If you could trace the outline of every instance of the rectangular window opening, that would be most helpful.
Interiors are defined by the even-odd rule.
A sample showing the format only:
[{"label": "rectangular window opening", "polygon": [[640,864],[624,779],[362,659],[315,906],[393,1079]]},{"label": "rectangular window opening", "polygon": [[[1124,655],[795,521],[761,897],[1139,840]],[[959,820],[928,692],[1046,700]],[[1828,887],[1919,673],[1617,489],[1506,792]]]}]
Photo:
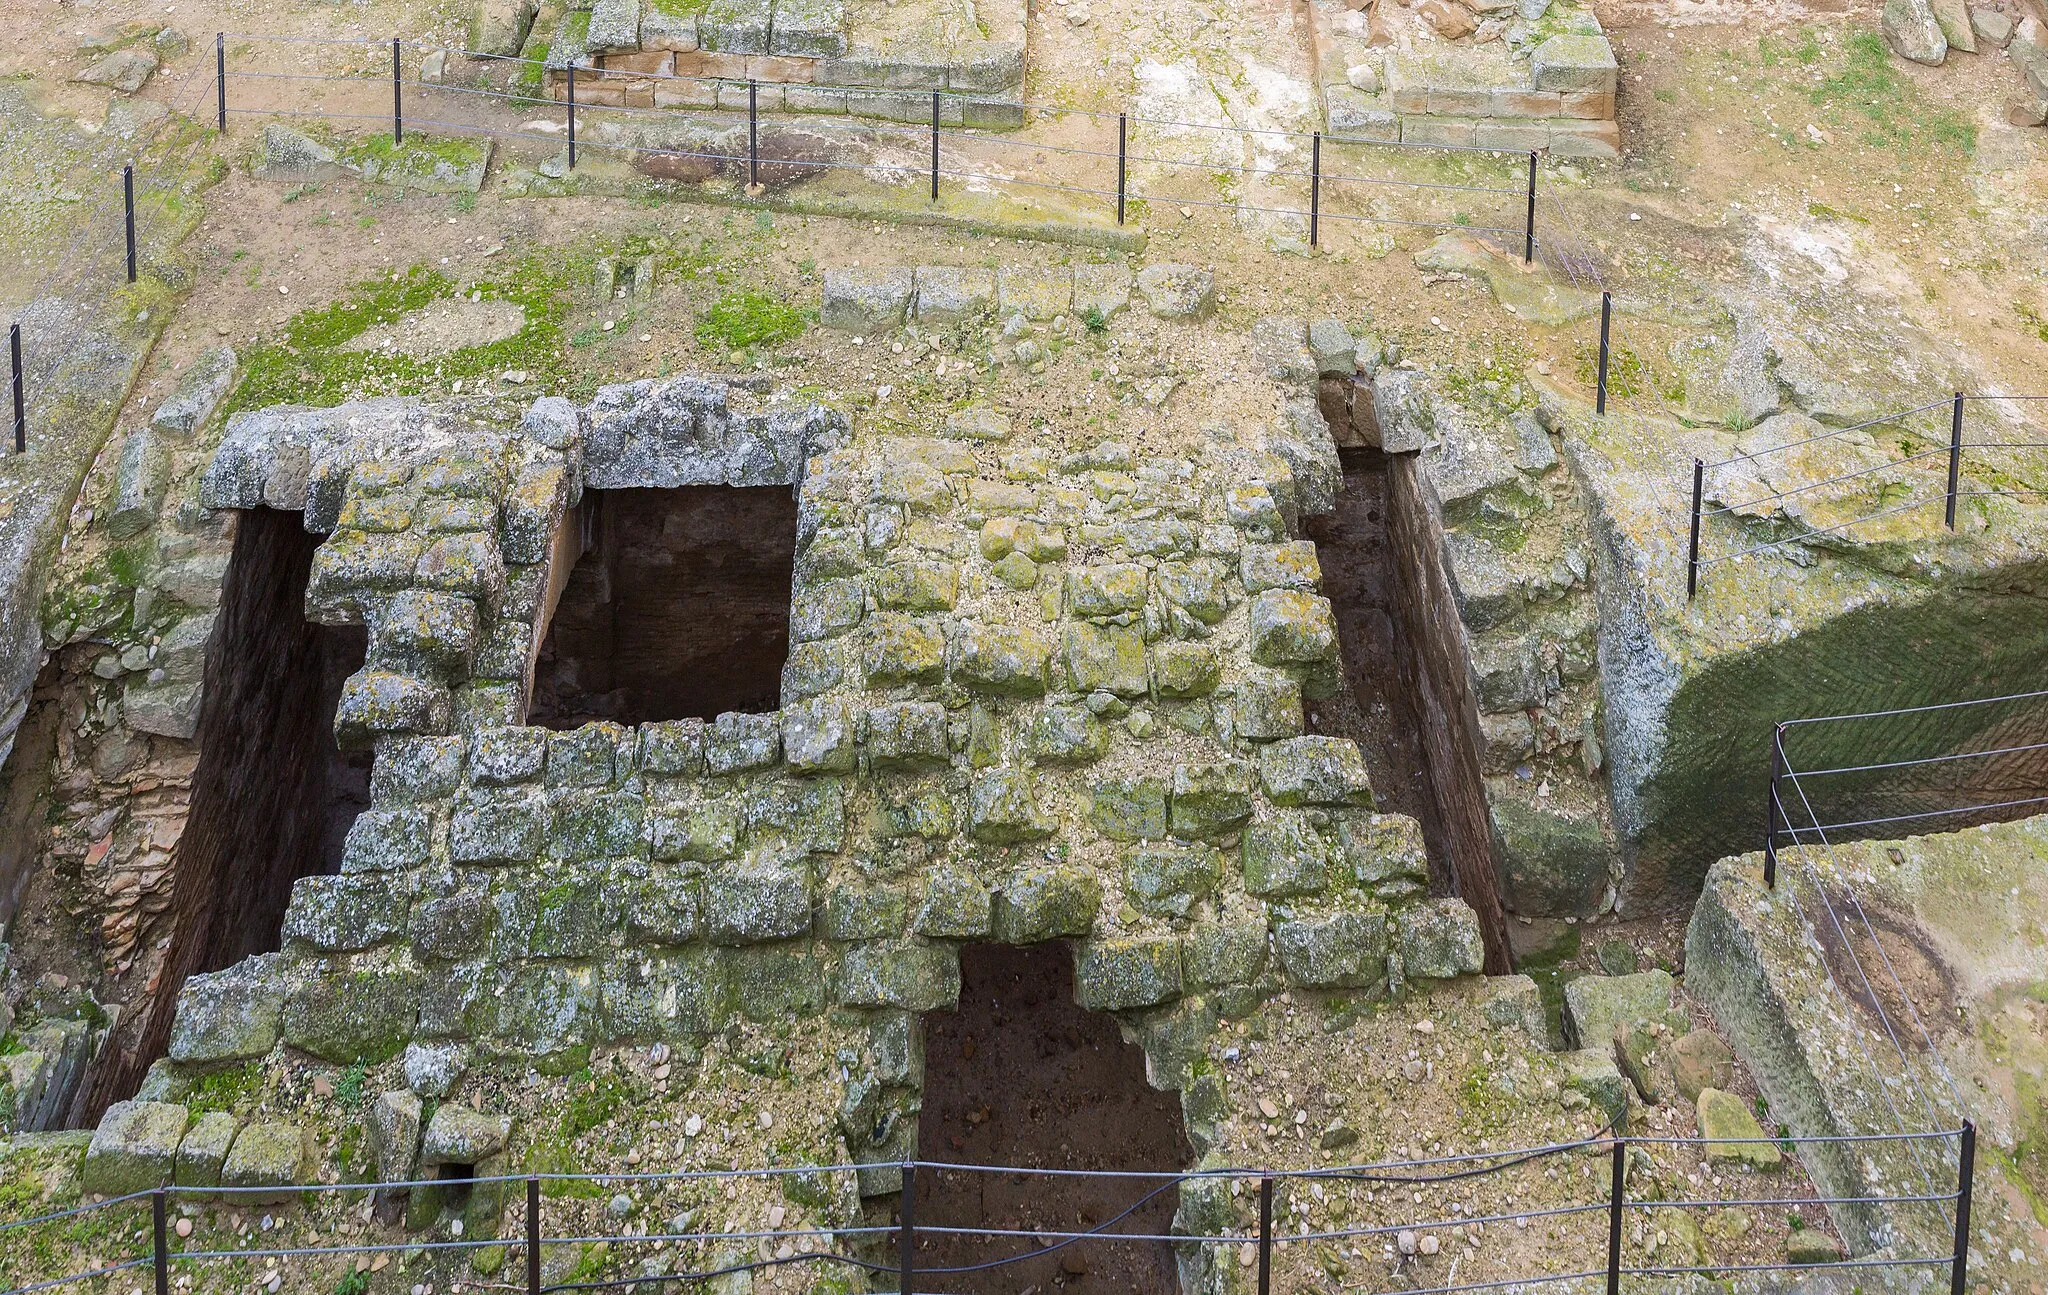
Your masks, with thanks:
[{"label": "rectangular window opening", "polygon": [[604,719],[626,724],[690,718],[710,719],[727,711],[763,713],[779,708],[781,673],[788,651],[789,618],[797,532],[797,499],[789,486],[589,490],[564,522],[567,554],[576,556],[558,597],[536,660],[527,723],[561,730]]}]

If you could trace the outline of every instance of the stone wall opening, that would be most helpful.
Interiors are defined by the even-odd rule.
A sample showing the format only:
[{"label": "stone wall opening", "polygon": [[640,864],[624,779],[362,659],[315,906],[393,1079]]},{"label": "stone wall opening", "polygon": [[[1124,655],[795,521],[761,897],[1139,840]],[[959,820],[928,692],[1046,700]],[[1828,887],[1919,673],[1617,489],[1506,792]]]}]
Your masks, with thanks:
[{"label": "stone wall opening", "polygon": [[1388,454],[1371,446],[1380,436],[1367,387],[1326,381],[1318,399],[1337,445],[1344,476],[1333,512],[1305,520],[1304,531],[1316,543],[1324,590],[1335,610],[1346,684],[1335,696],[1308,705],[1308,726],[1316,734],[1354,739],[1365,755],[1380,809],[1412,816],[1422,824],[1436,888],[1462,896],[1480,917],[1489,975],[1509,972],[1510,960],[1481,765],[1477,707],[1471,691],[1464,636],[1443,562],[1441,522],[1416,454]]},{"label": "stone wall opening", "polygon": [[[1071,949],[1059,942],[1027,946],[970,946],[961,950],[961,993],[957,1009],[930,1013],[924,1020],[924,1090],[918,1128],[919,1158],[953,1163],[1031,1168],[1173,1172],[1193,1162],[1178,1095],[1148,1085],[1143,1050],[1123,1040],[1114,1016],[1077,1005]],[[1111,1223],[1107,1230],[1164,1236],[1178,1205],[1178,1188],[1148,1179],[1109,1179],[921,1169],[915,1218],[920,1225],[1075,1232]],[[1084,1241],[1048,1253],[1020,1238],[920,1233],[916,1263],[932,1289],[992,1295],[1081,1284],[1083,1289],[1165,1295],[1180,1289],[1170,1243]],[[976,1272],[943,1272],[1016,1254],[1029,1255],[1019,1262]]]},{"label": "stone wall opening", "polygon": [[695,486],[669,489],[589,490],[564,525],[577,528],[571,553],[581,552],[560,595],[536,661],[528,723],[562,730],[602,719],[626,724],[776,710],[780,703],[780,678],[787,651],[797,523],[796,493],[788,487]]},{"label": "stone wall opening", "polygon": [[306,532],[299,513],[257,508],[239,513],[232,555],[207,653],[189,815],[174,853],[171,942],[163,973],[135,1029],[106,1050],[76,1116],[89,1128],[108,1104],[133,1094],[149,1064],[166,1049],[179,988],[189,975],[220,969],[280,946],[282,920],[295,882],[302,876],[337,872],[348,827],[369,801],[370,752],[342,753],[334,738],[334,718],[342,684],[364,663],[367,641],[363,628],[318,626],[305,618],[305,595],[313,557],[322,537]]}]

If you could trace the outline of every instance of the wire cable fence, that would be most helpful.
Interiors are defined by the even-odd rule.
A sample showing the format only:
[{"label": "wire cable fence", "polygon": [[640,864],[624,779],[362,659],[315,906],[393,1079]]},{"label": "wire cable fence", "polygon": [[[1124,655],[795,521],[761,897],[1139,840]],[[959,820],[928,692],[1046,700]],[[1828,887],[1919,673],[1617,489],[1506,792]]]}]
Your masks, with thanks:
[{"label": "wire cable fence", "polygon": [[[1949,397],[1786,442],[1756,446],[1714,462],[1693,459],[1686,555],[1687,598],[1695,597],[1702,574],[1710,568],[1837,537],[1850,543],[1854,528],[1879,520],[1941,508],[1945,530],[1956,531],[1959,501],[1972,498],[2026,500],[2048,496],[2048,489],[2033,485],[2048,464],[2038,453],[2048,450],[2048,439],[2013,439],[2010,433],[1994,430],[1975,440],[1967,436],[1966,407],[1975,401],[2019,405],[2048,397],[1957,392]],[[1732,544],[1718,552],[1704,552],[1703,528],[1722,519],[1734,522]],[[1842,468],[1813,475],[1802,461],[1817,452]],[[1948,415],[1934,426],[1936,410]]]},{"label": "wire cable fence", "polygon": [[[1221,1168],[1184,1171],[1121,1171],[1037,1168],[929,1161],[666,1172],[498,1175],[288,1186],[167,1186],[0,1224],[0,1247],[46,1228],[83,1223],[98,1235],[147,1238],[136,1250],[63,1276],[34,1275],[7,1295],[61,1288],[148,1266],[160,1294],[191,1285],[212,1265],[331,1258],[365,1270],[381,1255],[433,1256],[490,1250],[497,1261],[520,1256],[519,1280],[490,1284],[532,1295],[709,1280],[730,1274],[815,1265],[850,1269],[899,1292],[938,1295],[969,1275],[1041,1262],[1071,1247],[1162,1247],[1256,1270],[1258,1290],[1271,1295],[1276,1252],[1297,1246],[1374,1244],[1404,1265],[1420,1234],[1476,1239],[1485,1228],[1601,1217],[1605,1228],[1583,1230],[1586,1246],[1605,1241],[1605,1260],[1456,1284],[1456,1263],[1437,1294],[1606,1278],[1611,1292],[1622,1277],[1919,1267],[1950,1270],[1953,1290],[1963,1289],[1974,1163],[1975,1127],[1967,1122],[1889,1134],[1761,1139],[1780,1149],[1815,1143],[1874,1148],[1902,1143],[1935,1159],[1938,1179],[1927,1191],[1839,1196],[1762,1193],[1674,1198],[1634,1184],[1654,1148],[1689,1148],[1703,1154],[1749,1140],[1617,1135],[1611,1126],[1575,1140],[1477,1153],[1306,1169]],[[1886,1208],[1929,1207],[1952,1222],[1955,1244],[1944,1253],[1854,1255],[1831,1263],[1659,1263],[1648,1235],[1659,1212],[1844,1205]],[[887,1221],[805,1227],[771,1212],[769,1227],[691,1230],[687,1211],[660,1228],[621,1227],[590,1233],[547,1228],[549,1193],[696,1186],[778,1185],[797,1175],[814,1184],[866,1174],[892,1174],[902,1183]],[[362,1218],[414,1191],[493,1195],[494,1234],[466,1237],[458,1227],[385,1241],[366,1233],[327,1245],[264,1244],[247,1230],[231,1232],[228,1244],[170,1217],[175,1203],[226,1205],[242,1229],[240,1207],[327,1196],[362,1203]],[[948,1202],[981,1197],[958,1182],[979,1175],[1021,1183],[1087,1180],[1125,1194],[1100,1222],[1073,1228],[1017,1227],[947,1219]],[[1427,1190],[1562,1158],[1604,1163],[1605,1175],[1587,1175],[1586,1191],[1566,1204],[1478,1212],[1426,1199]],[[1147,1225],[1144,1216],[1164,1219],[1182,1188],[1243,1191],[1256,1221],[1244,1224],[1234,1210],[1220,1231]],[[1301,1197],[1375,1183],[1382,1220],[1315,1226]],[[603,1243],[610,1259],[598,1266],[546,1262],[548,1255]],[[1413,1293],[1417,1272],[1387,1288]],[[633,1269],[613,1277],[605,1266]]]}]

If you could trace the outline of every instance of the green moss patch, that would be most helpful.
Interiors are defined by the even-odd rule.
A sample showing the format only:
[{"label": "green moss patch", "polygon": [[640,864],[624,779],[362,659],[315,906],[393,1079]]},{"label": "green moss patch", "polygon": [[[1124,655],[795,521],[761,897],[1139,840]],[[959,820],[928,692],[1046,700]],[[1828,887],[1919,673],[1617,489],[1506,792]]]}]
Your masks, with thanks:
[{"label": "green moss patch", "polygon": [[698,342],[705,344],[721,344],[733,350],[776,345],[799,337],[810,322],[810,313],[757,291],[742,290],[726,294],[698,315],[695,332]]}]

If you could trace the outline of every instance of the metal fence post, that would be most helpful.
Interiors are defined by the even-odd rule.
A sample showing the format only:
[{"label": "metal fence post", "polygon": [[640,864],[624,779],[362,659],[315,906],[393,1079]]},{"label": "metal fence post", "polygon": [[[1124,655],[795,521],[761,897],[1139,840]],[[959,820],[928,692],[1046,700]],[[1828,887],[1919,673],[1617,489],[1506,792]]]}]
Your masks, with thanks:
[{"label": "metal fence post", "polygon": [[749,189],[758,188],[758,82],[750,79],[748,85],[749,176]]},{"label": "metal fence post", "polygon": [[932,95],[930,198],[934,202],[938,201],[939,191],[940,148],[940,92],[935,90]]},{"label": "metal fence post", "polygon": [[14,449],[17,454],[25,453],[26,444],[25,395],[25,377],[22,350],[20,325],[16,321],[10,328],[11,381],[13,412],[13,429]]},{"label": "metal fence post", "polygon": [[1127,161],[1127,112],[1120,111],[1118,117],[1117,201],[1117,222],[1120,226],[1125,223]]},{"label": "metal fence post", "polygon": [[225,66],[224,33],[216,33],[216,52],[218,132],[224,136],[227,127],[226,73]]},{"label": "metal fence post", "polygon": [[[1700,459],[1695,458],[1693,467],[1687,571],[1687,595],[1689,601],[1695,596],[1699,566],[1699,544],[1702,508],[1704,465]],[[1603,345],[1603,367],[1604,371],[1605,348]],[[1604,405],[1604,381],[1602,382],[1602,393]]]},{"label": "metal fence post", "polygon": [[401,42],[399,37],[395,36],[391,40],[392,62],[393,109],[393,136],[394,144],[402,143],[403,136],[402,115]]},{"label": "metal fence post", "polygon": [[914,1229],[916,1162],[905,1162],[902,1166],[902,1185],[899,1210],[900,1219],[899,1240],[899,1295],[914,1295],[915,1276]]},{"label": "metal fence post", "polygon": [[1258,1272],[1258,1295],[1270,1295],[1272,1236],[1273,1183],[1271,1177],[1262,1177],[1260,1182],[1259,1213]]},{"label": "metal fence post", "polygon": [[1958,390],[1954,395],[1952,414],[1952,429],[1948,471],[1945,518],[1947,528],[1954,531],[1958,491],[1962,443],[1964,395]]},{"label": "metal fence post", "polygon": [[126,268],[127,281],[131,284],[137,282],[137,254],[135,220],[134,181],[133,165],[124,166],[123,177],[125,220]]},{"label": "metal fence post", "polygon": [[167,1236],[167,1194],[164,1188],[158,1187],[152,1194],[153,1263],[156,1295],[169,1295],[169,1256]]},{"label": "metal fence post", "polygon": [[540,1295],[542,1281],[540,1195],[540,1181],[538,1175],[529,1175],[526,1182],[526,1194],[527,1204],[525,1225],[526,1241],[526,1270],[528,1295]]},{"label": "metal fence post", "polygon": [[1776,841],[1782,809],[1778,785],[1783,766],[1782,738],[1785,726],[1779,723],[1773,730],[1767,801],[1767,812],[1764,871],[1767,888],[1774,890],[1777,867]]},{"label": "metal fence post", "polygon": [[567,134],[568,166],[573,169],[576,163],[576,131],[575,64],[572,58],[567,67]]},{"label": "metal fence post", "polygon": [[1538,159],[1538,153],[1533,150],[1529,153],[1528,164],[1527,199],[1525,222],[1525,265],[1533,262],[1534,232]]},{"label": "metal fence post", "polygon": [[1954,1248],[1951,1266],[1951,1295],[1964,1295],[1967,1275],[1968,1251],[1976,1137],[1974,1123],[1967,1119],[1962,1122],[1960,1139]]},{"label": "metal fence post", "polygon": [[1312,138],[1311,201],[1309,217],[1309,243],[1312,248],[1318,246],[1319,222],[1320,159],[1322,134],[1316,131]]},{"label": "metal fence post", "polygon": [[1596,414],[1604,415],[1607,401],[1609,349],[1612,307],[1611,293],[1603,289],[1601,301],[1601,320],[1596,393]]},{"label": "metal fence post", "polygon": [[1606,1276],[1606,1295],[1618,1295],[1620,1278],[1620,1262],[1626,1167],[1626,1141],[1618,1138],[1613,1143],[1611,1165],[1611,1188],[1609,1208],[1608,1249]]}]

